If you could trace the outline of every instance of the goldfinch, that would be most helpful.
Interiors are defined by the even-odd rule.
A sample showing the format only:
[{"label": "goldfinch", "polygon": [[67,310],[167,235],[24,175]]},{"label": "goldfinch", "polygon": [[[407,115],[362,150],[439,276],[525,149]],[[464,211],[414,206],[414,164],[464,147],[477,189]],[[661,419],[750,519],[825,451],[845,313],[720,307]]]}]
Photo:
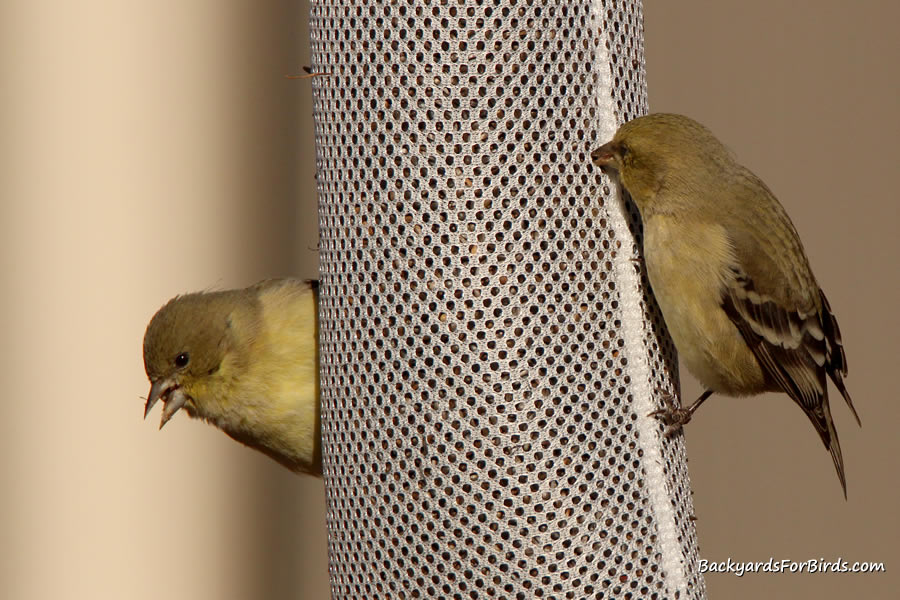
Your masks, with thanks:
[{"label": "goldfinch", "polygon": [[164,402],[160,428],[182,408],[191,417],[207,421],[238,441],[264,453],[295,472],[321,475],[318,367],[317,282],[281,279],[264,281],[245,289],[188,294],[174,297],[156,313],[147,327],[143,343],[144,366],[151,385],[145,408],[145,418],[158,400]]},{"label": "goldfinch", "polygon": [[830,377],[859,424],[859,418],[844,383],[847,362],[837,321],[814,276],[795,227],[769,188],[755,175],[737,162],[731,152],[706,128],[688,117],[672,114],[653,114],[623,124],[611,140],[590,154],[594,164],[614,175],[639,209],[644,228],[643,257],[649,281],[680,357],[706,390],[689,408],[670,407],[658,413],[675,429],[688,422],[696,409],[713,393],[744,397],[769,391],[786,392],[806,414],[830,452],[846,499],[846,483],[842,454],[829,403],[826,376]]}]

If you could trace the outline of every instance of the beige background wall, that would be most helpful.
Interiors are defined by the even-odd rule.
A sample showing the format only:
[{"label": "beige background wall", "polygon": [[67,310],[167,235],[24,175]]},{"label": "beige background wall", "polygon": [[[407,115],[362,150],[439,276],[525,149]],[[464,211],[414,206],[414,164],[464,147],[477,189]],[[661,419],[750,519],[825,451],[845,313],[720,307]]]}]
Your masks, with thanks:
[{"label": "beige background wall", "polygon": [[[87,0],[76,4],[25,0],[0,5],[0,256],[2,260],[0,458],[0,596],[7,598],[274,598],[327,598],[323,487],[319,481],[297,477],[207,426],[179,417],[157,433],[158,410],[147,423],[141,420],[145,380],[139,353],[143,327],[160,304],[180,291],[244,285],[272,275],[316,276],[316,214],[309,82],[283,79],[309,62],[305,4],[296,2],[138,1]],[[898,7],[891,2],[841,2],[645,1],[646,47],[651,109],[684,112],[709,125],[777,192],[800,230],[816,272],[840,319],[851,366],[850,385],[865,426],[858,430],[843,405],[834,409],[844,448],[850,499],[844,503],[828,456],[802,413],[781,395],[746,401],[715,399],[706,405],[686,431],[702,555],[712,560],[833,559],[885,561],[888,573],[876,575],[707,575],[710,599],[891,597],[900,583],[897,399],[898,209]],[[692,379],[684,375],[686,397],[700,392]]]}]

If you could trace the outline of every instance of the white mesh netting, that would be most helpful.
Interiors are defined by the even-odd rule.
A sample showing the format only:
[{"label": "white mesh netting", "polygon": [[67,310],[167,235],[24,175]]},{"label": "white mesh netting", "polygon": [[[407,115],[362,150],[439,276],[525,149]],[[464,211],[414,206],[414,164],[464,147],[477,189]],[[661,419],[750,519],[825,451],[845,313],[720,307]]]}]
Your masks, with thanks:
[{"label": "white mesh netting", "polygon": [[337,599],[464,598],[704,598],[682,439],[663,440],[661,424],[646,415],[659,405],[660,390],[673,390],[676,371],[672,346],[660,338],[660,319],[637,261],[634,216],[625,213],[608,180],[590,165],[589,151],[612,136],[617,124],[646,112],[640,2],[422,1],[345,2],[313,0],[311,14],[313,69],[328,74],[313,79],[320,219],[322,427],[333,598]]}]

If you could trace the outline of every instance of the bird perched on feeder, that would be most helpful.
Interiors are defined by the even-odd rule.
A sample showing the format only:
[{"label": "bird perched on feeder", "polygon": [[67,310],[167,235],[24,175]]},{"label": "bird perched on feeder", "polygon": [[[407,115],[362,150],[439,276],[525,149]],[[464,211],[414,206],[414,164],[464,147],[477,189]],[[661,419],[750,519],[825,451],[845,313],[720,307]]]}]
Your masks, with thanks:
[{"label": "bird perched on feeder", "polygon": [[321,475],[319,411],[317,307],[317,282],[283,279],[264,281],[245,289],[182,295],[172,299],[157,312],[148,325],[143,342],[144,366],[151,385],[145,408],[145,418],[158,400],[164,403],[160,428],[182,408],[191,417],[207,421],[238,441],[264,453],[295,472]]},{"label": "bird perched on feeder", "polygon": [[643,255],[649,281],[680,357],[706,390],[689,408],[671,406],[656,412],[671,428],[680,428],[712,393],[743,397],[774,390],[787,393],[804,411],[830,452],[846,498],[846,483],[842,455],[829,404],[826,377],[830,377],[859,423],[859,418],[844,383],[847,363],[838,325],[830,306],[814,276],[795,227],[769,188],[758,177],[737,162],[730,151],[705,127],[687,117],[674,114],[651,114],[623,124],[611,140],[590,154],[594,164],[613,173],[640,211],[644,234]]}]

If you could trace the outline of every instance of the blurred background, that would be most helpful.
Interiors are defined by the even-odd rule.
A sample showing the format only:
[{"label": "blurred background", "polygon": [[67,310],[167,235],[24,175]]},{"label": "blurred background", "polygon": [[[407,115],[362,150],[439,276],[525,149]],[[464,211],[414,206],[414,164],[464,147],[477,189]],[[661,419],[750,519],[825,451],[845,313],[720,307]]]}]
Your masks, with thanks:
[{"label": "blurred background", "polygon": [[[327,599],[328,593],[324,493],[322,482],[294,475],[209,426],[179,416],[158,433],[158,411],[141,420],[146,383],[141,360],[142,333],[150,317],[169,298],[181,292],[242,286],[273,275],[317,276],[317,228],[310,81],[284,79],[309,63],[307,2],[85,0],[79,3],[11,1],[0,5],[0,251],[2,261],[0,463],[4,484],[0,502],[0,595],[5,598]],[[710,599],[892,597],[898,586],[900,404],[895,399],[900,281],[896,177],[900,49],[895,29],[900,5],[885,2],[645,0],[645,42],[651,111],[683,112],[706,124],[770,185],[792,216],[822,285],[840,320],[851,369],[849,384],[865,426],[859,430],[839,399],[833,403],[847,468],[849,501],[843,500],[830,459],[805,417],[784,395],[745,401],[716,398],[703,407],[686,431],[702,557],[713,561],[836,560],[885,562],[884,574],[706,574]],[[701,391],[685,372],[682,392],[691,399]]]}]

